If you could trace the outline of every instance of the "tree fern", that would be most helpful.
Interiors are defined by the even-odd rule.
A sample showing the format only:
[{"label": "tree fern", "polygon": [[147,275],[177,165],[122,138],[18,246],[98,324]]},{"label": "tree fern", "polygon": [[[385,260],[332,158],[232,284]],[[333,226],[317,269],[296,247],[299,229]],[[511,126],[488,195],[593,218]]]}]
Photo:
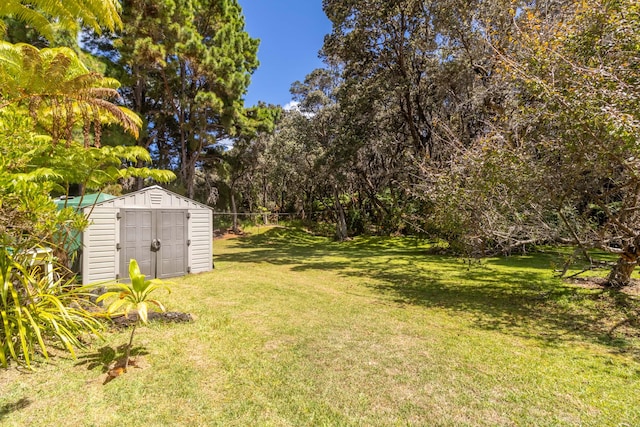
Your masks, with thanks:
[{"label": "tree fern", "polygon": [[[99,33],[102,26],[112,31],[122,26],[119,14],[121,7],[118,0],[1,0],[0,5],[0,18],[11,17],[24,22],[31,26],[45,37],[51,40],[54,34],[54,25],[58,25],[72,32],[78,32],[81,24],[92,28]],[[4,31],[3,23],[0,19],[0,30]]]},{"label": "tree fern", "polygon": [[141,123],[139,117],[126,108],[116,105],[108,100],[120,97],[117,91],[119,84],[116,80],[104,77],[98,73],[89,71],[72,50],[67,48],[49,48],[39,49],[29,44],[12,44],[0,41],[0,80],[4,83],[0,91],[0,109],[12,105],[20,106],[27,109],[37,124],[53,137],[54,143],[64,138],[68,144],[73,137],[72,133],[75,128],[82,127],[86,147],[92,143],[89,131],[92,125],[94,132],[93,144],[99,145],[100,128],[103,123],[118,124],[136,137]]}]

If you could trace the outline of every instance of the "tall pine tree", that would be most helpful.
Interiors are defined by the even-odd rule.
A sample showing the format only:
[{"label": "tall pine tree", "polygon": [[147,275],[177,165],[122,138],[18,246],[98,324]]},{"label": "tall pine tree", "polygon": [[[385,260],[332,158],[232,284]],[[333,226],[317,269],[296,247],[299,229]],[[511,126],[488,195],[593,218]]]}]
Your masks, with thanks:
[{"label": "tall pine tree", "polygon": [[250,82],[250,75],[257,67],[258,40],[252,39],[245,30],[241,8],[236,0],[129,0],[123,2],[123,33],[104,44],[104,39],[93,40],[92,45],[112,62],[112,73],[124,83],[122,93],[129,107],[143,117],[145,125],[136,143],[154,152],[158,166],[176,169],[185,193],[193,198],[196,167],[204,149],[233,134],[238,123],[243,120],[244,109],[242,98]]}]

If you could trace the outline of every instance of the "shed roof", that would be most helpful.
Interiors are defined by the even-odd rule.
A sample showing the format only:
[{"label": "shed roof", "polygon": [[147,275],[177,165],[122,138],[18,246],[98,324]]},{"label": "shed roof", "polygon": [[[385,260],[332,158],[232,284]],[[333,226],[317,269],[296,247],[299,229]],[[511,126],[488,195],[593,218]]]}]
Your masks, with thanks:
[{"label": "shed roof", "polygon": [[107,199],[96,203],[96,206],[127,207],[169,208],[199,208],[213,210],[210,206],[205,205],[189,198],[167,190],[157,185],[156,185],[120,196]]}]

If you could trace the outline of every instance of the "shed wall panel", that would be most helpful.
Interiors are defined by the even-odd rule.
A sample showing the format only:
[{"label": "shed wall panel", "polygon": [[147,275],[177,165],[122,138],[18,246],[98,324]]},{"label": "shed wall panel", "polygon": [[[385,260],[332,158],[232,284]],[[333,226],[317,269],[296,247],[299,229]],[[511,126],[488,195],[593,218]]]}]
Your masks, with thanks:
[{"label": "shed wall panel", "polygon": [[196,273],[210,271],[212,267],[212,237],[213,233],[212,226],[212,214],[210,210],[206,209],[198,209],[196,210],[190,210],[191,217],[190,220],[190,229],[189,229],[191,244],[189,248],[189,255],[191,272]]},{"label": "shed wall panel", "polygon": [[106,207],[96,207],[91,211],[85,211],[90,214],[89,218],[90,224],[83,234],[83,259],[82,264],[83,280],[83,284],[91,283],[101,281],[108,281],[115,280],[117,269],[117,255],[116,250],[117,236],[117,220],[116,215],[118,210]]}]

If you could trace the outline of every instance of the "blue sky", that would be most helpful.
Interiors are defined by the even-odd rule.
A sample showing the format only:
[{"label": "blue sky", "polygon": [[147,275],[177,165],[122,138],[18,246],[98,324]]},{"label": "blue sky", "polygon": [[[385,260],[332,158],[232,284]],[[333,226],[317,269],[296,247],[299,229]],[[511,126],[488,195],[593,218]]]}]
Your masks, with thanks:
[{"label": "blue sky", "polygon": [[260,65],[251,78],[252,82],[245,97],[245,106],[255,105],[259,101],[285,106],[292,100],[289,90],[292,83],[297,80],[303,80],[307,74],[323,65],[317,54],[322,46],[324,35],[330,32],[331,24],[322,11],[322,0],[239,0],[245,19],[245,28],[251,37],[261,39],[258,54]]}]

